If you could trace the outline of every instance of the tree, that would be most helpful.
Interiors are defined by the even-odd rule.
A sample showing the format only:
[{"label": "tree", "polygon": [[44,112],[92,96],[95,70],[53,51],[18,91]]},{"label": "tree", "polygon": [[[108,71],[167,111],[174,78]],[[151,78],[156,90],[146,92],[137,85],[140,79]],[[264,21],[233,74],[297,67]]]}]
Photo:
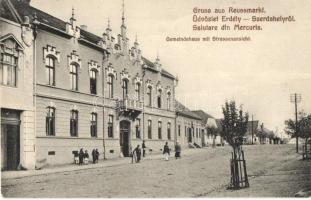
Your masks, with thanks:
[{"label": "tree", "polygon": [[[311,138],[311,114],[307,115],[303,112],[301,112],[300,111],[299,116],[297,123],[297,136],[304,139],[305,141],[305,150],[307,150],[307,146],[309,138]],[[295,130],[296,124],[294,120],[290,119],[285,121],[286,129],[285,127],[285,132],[292,137],[296,137],[296,133]]]},{"label": "tree", "polygon": [[241,105],[239,111],[236,107],[235,101],[229,101],[231,102],[226,102],[222,109],[224,117],[221,121],[222,129],[223,131],[221,132],[222,136],[229,144],[233,149],[234,152],[239,152],[240,148],[243,143],[243,138],[247,131],[248,117],[248,113],[243,113],[243,110]]},{"label": "tree", "polygon": [[230,188],[237,189],[244,187],[249,187],[246,169],[246,163],[244,159],[244,153],[241,148],[243,144],[243,138],[247,131],[248,117],[248,113],[243,112],[242,105],[239,110],[236,107],[235,101],[229,101],[231,102],[226,102],[222,109],[224,117],[221,121],[222,129],[221,133],[222,137],[226,140],[233,149],[232,157],[231,162],[231,175]]}]

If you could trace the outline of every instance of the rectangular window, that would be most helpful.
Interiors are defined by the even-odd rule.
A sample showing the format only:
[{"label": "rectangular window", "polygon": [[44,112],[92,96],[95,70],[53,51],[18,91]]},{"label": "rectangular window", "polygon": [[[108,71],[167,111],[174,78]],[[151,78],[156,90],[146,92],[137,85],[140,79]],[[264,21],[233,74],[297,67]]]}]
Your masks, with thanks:
[{"label": "rectangular window", "polygon": [[50,107],[47,108],[46,125],[46,135],[49,136],[55,136],[55,108],[51,107]]},{"label": "rectangular window", "polygon": [[140,131],[141,127],[141,122],[139,118],[137,118],[136,121],[136,125],[135,129],[136,133],[136,138],[140,139],[141,137]]},{"label": "rectangular window", "polygon": [[150,120],[148,120],[148,139],[152,139],[152,121]]},{"label": "rectangular window", "polygon": [[71,111],[70,122],[70,135],[74,137],[77,137],[78,135],[78,111],[74,110]]},{"label": "rectangular window", "polygon": [[97,73],[93,68],[90,72],[90,93],[93,94],[97,94]]},{"label": "rectangular window", "polygon": [[78,89],[78,66],[74,64],[71,64],[70,67],[70,75],[71,89],[77,91]]},{"label": "rectangular window", "polygon": [[181,134],[181,127],[182,126],[178,125],[178,135],[180,138]]},{"label": "rectangular window", "polygon": [[97,113],[91,113],[91,122],[90,129],[91,137],[97,137]]},{"label": "rectangular window", "polygon": [[113,98],[113,78],[115,78],[111,75],[109,75],[108,78],[108,83],[107,81],[108,85],[108,96],[109,98]]},{"label": "rectangular window", "polygon": [[170,121],[167,125],[167,136],[168,140],[171,140],[171,125]]},{"label": "rectangular window", "polygon": [[109,115],[108,122],[108,136],[109,138],[113,138],[113,115]]},{"label": "rectangular window", "polygon": [[55,86],[55,61],[54,59],[50,57],[46,57],[45,62],[46,68],[46,72],[47,84],[53,86]]},{"label": "rectangular window", "polygon": [[158,123],[158,139],[162,139],[162,123],[160,120]]},{"label": "rectangular window", "polygon": [[16,86],[17,68],[18,59],[12,55],[2,53],[1,55],[0,64],[0,84],[8,86],[12,86],[14,87]]}]

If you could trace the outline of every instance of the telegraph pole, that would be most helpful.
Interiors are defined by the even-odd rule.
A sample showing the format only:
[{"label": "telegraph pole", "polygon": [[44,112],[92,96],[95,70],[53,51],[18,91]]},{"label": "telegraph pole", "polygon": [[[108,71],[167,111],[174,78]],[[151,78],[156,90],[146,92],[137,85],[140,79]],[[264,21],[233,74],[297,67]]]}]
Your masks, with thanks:
[{"label": "telegraph pole", "polygon": [[252,116],[252,125],[251,123],[252,127],[251,125],[252,129],[252,146],[254,144],[253,139],[254,135],[253,126],[253,114]]},{"label": "telegraph pole", "polygon": [[298,125],[297,127],[298,123],[298,117],[297,108],[297,104],[300,103],[302,98],[301,99],[301,94],[293,93],[295,94],[291,94],[290,96],[290,100],[293,104],[294,102],[295,108],[295,128],[296,144],[296,153],[298,153]]}]

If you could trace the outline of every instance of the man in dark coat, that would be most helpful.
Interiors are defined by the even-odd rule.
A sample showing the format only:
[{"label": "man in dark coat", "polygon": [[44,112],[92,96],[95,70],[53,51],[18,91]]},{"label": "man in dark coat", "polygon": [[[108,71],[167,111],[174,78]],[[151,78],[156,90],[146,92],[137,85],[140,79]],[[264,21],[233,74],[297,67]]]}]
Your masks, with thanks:
[{"label": "man in dark coat", "polygon": [[146,148],[145,141],[144,139],[142,145],[143,153],[143,157],[145,157],[145,150]]},{"label": "man in dark coat", "polygon": [[81,148],[79,154],[79,165],[82,165],[83,164],[84,154],[83,148]]},{"label": "man in dark coat", "polygon": [[96,159],[96,163],[98,163],[99,157],[99,152],[97,148],[95,151]]},{"label": "man in dark coat", "polygon": [[140,145],[136,145],[138,146],[134,149],[133,154],[137,155],[136,156],[136,162],[140,162],[141,158],[141,152]]},{"label": "man in dark coat", "polygon": [[169,160],[170,150],[168,144],[168,142],[166,142],[163,149],[163,153],[165,157],[165,160],[168,161]]},{"label": "man in dark coat", "polygon": [[92,156],[93,164],[95,164],[96,160],[96,152],[94,148],[92,151]]}]

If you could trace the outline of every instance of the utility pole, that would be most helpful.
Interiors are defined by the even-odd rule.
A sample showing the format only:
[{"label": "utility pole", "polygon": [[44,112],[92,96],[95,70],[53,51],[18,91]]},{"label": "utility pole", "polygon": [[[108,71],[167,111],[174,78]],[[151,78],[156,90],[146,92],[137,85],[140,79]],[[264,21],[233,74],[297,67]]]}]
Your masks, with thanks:
[{"label": "utility pole", "polygon": [[298,117],[297,108],[297,104],[300,103],[302,98],[301,99],[301,94],[293,93],[295,94],[291,94],[290,96],[290,100],[293,104],[294,102],[295,108],[295,128],[296,144],[296,153],[298,153],[298,125],[297,127],[298,123]]},{"label": "utility pole", "polygon": [[252,129],[252,146],[254,144],[253,139],[254,135],[253,126],[253,114],[252,116],[252,125],[251,123],[252,127],[251,125]]}]

